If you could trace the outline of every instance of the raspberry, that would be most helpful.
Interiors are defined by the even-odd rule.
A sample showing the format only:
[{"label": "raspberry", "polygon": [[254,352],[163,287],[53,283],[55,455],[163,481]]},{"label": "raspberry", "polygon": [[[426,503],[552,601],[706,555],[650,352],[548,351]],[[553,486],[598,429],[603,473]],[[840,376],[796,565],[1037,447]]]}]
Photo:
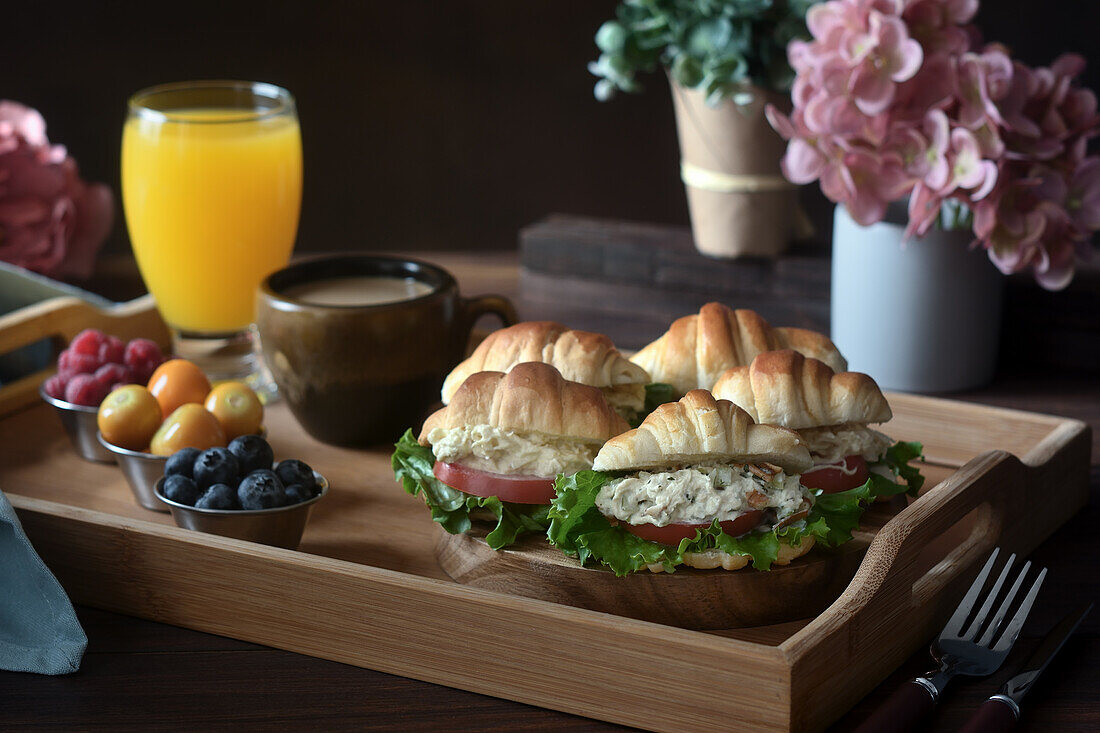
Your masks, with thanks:
[{"label": "raspberry", "polygon": [[67,380],[78,374],[90,374],[95,372],[101,364],[97,355],[77,352],[70,348],[61,352],[58,359],[58,373]]},{"label": "raspberry", "polygon": [[65,389],[68,380],[59,373],[47,379],[44,386],[44,390],[47,395],[56,399],[64,399]]},{"label": "raspberry", "polygon": [[129,367],[119,363],[108,363],[98,368],[94,375],[96,380],[105,387],[110,388],[116,384],[126,384],[133,383],[133,374]]},{"label": "raspberry", "polygon": [[77,334],[70,343],[69,348],[77,353],[85,354],[93,356],[98,356],[100,347],[105,339],[105,335],[97,329],[86,329]]},{"label": "raspberry", "polygon": [[125,344],[122,340],[112,335],[107,335],[104,340],[100,345],[98,352],[98,356],[102,364],[124,364]]},{"label": "raspberry", "polygon": [[156,343],[147,339],[138,338],[132,340],[126,345],[124,355],[124,364],[132,370],[133,378],[140,383],[146,383],[151,376],[153,372],[165,359]]},{"label": "raspberry", "polygon": [[107,394],[107,387],[98,382],[92,374],[77,374],[69,381],[65,389],[65,400],[71,403],[91,407],[97,406]]}]

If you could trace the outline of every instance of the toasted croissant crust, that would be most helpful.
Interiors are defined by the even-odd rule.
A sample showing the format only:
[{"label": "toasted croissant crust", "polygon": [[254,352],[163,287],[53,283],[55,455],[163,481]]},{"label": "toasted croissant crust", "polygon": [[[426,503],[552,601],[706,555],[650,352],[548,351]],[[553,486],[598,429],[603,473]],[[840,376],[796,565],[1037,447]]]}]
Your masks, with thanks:
[{"label": "toasted croissant crust", "polygon": [[516,365],[509,373],[490,371],[473,374],[463,382],[449,405],[435,412],[426,419],[419,437],[420,444],[427,445],[427,435],[435,428],[449,429],[469,425],[489,425],[496,428],[531,433],[598,444],[629,429],[629,424],[611,408],[598,388],[565,380],[555,368],[547,364],[534,362]]},{"label": "toasted croissant crust", "polygon": [[728,400],[717,400],[707,390],[693,390],[677,402],[661,405],[645,419],[639,427],[612,439],[603,445],[594,462],[595,470],[631,470],[705,463],[772,463],[784,468],[789,474],[798,474],[814,466],[809,452],[795,431],[769,425],[756,425],[749,414]]},{"label": "toasted croissant crust", "polygon": [[676,319],[665,334],[636,353],[631,360],[646,370],[654,381],[669,383],[681,394],[696,388],[710,389],[726,369],[749,364],[759,354],[768,351],[789,348],[824,362],[837,371],[845,371],[847,364],[833,343],[822,334],[799,328],[774,328],[756,312],[744,309],[734,310],[713,301],[703,306],[699,313]]},{"label": "toasted croissant crust", "polygon": [[880,423],[890,420],[892,415],[889,405],[875,381],[868,375],[855,372],[835,372],[823,363],[792,350],[760,353],[749,366],[737,367],[727,370],[713,387],[713,394],[718,398],[729,400],[749,413],[756,422],[778,425],[796,430],[850,423]]},{"label": "toasted croissant crust", "polygon": [[517,364],[527,362],[542,362],[552,365],[568,380],[602,388],[628,384],[645,384],[651,381],[643,368],[631,362],[619,352],[608,337],[601,334],[569,329],[558,323],[546,321],[534,321],[521,323],[493,332],[480,343],[471,356],[457,366],[447,377],[441,391],[443,404],[448,404],[463,381],[473,373],[484,371],[509,371]]}]

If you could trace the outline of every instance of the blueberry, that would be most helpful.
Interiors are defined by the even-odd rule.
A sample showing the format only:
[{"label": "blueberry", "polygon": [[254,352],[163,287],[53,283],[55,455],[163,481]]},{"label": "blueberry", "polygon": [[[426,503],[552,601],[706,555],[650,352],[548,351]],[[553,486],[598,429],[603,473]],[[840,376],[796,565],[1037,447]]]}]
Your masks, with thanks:
[{"label": "blueberry", "polygon": [[266,440],[258,435],[243,435],[232,440],[228,445],[228,449],[238,460],[241,475],[245,476],[254,471],[264,469],[271,469],[274,459],[273,450]]},{"label": "blueberry", "polygon": [[192,479],[181,475],[176,474],[165,477],[162,487],[162,495],[171,501],[193,507],[200,494],[200,490]]},{"label": "blueberry", "polygon": [[221,483],[235,485],[240,475],[239,466],[237,458],[225,448],[216,447],[203,450],[195,460],[193,470],[193,477],[197,486],[203,491],[214,484]]},{"label": "blueberry", "polygon": [[175,452],[167,459],[164,472],[166,476],[173,475],[181,475],[193,479],[193,465],[200,452],[198,449],[188,447]]},{"label": "blueberry", "polygon": [[312,499],[315,495],[308,489],[299,484],[293,484],[285,488],[288,504],[295,504]]},{"label": "blueberry", "polygon": [[312,469],[308,464],[296,459],[288,459],[280,462],[275,469],[276,474],[286,487],[296,484],[301,485],[305,498],[311,498],[318,493],[319,488]]},{"label": "blueberry", "polygon": [[289,502],[284,486],[274,472],[269,469],[261,469],[250,473],[241,482],[237,491],[238,498],[243,509],[263,509],[284,506]]},{"label": "blueberry", "polygon": [[236,493],[231,487],[223,483],[219,483],[211,486],[201,495],[195,503],[195,508],[229,510],[239,508]]}]

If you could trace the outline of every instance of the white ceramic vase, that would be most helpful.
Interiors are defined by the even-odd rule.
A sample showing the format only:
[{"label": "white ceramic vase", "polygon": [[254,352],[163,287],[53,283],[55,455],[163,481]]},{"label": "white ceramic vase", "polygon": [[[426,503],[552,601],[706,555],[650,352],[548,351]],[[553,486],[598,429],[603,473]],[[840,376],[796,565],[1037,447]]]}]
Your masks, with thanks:
[{"label": "white ceramic vase", "polygon": [[1002,307],[1003,279],[983,250],[969,248],[973,238],[970,230],[948,231],[933,229],[923,238],[903,241],[904,224],[885,221],[866,227],[857,224],[842,205],[835,207],[831,294],[831,337],[849,362],[849,369],[870,374],[883,389],[912,392],[950,392],[976,387],[991,381],[996,365]]}]

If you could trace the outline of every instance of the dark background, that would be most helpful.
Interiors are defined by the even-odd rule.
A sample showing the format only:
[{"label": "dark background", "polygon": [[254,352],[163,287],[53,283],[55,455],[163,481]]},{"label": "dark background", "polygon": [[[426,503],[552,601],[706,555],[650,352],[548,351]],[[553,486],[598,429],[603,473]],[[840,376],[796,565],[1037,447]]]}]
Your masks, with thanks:
[{"label": "dark background", "polygon": [[[127,97],[139,88],[163,82],[202,78],[235,78],[269,81],[289,88],[298,99],[305,151],[305,190],[297,251],[498,248],[515,246],[518,228],[555,212],[672,224],[688,224],[669,94],[661,76],[648,78],[646,93],[598,103],[586,65],[597,56],[592,35],[613,13],[616,2],[527,0],[360,2],[318,1],[154,3],[129,0],[122,2],[5,3],[0,58],[0,95],[38,108],[47,118],[50,140],[68,146],[87,180],[107,182],[117,194],[119,144]],[[1007,43],[1024,62],[1046,65],[1062,50],[1082,52],[1091,62],[1083,83],[1100,88],[1100,55],[1094,51],[1100,11],[1098,0],[987,0],[977,20],[987,39]],[[119,203],[115,228],[106,250],[125,253],[129,247]],[[829,211],[815,185],[802,193],[819,213]]]}]

